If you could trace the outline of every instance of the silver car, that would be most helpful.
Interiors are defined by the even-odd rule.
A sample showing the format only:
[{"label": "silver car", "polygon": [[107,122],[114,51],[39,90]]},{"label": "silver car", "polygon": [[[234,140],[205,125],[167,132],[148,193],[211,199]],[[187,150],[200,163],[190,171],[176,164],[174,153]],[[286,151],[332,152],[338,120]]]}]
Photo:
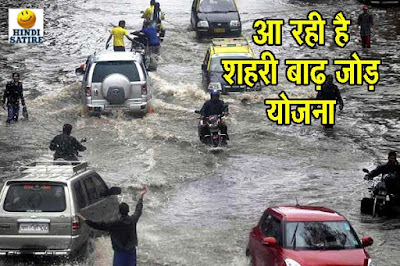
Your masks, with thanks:
[{"label": "silver car", "polygon": [[102,53],[93,55],[88,57],[84,73],[82,85],[83,103],[85,110],[89,115],[106,113],[116,109],[121,109],[144,115],[146,114],[152,95],[149,76],[143,61],[143,57],[140,53],[130,52],[117,52],[107,51]]},{"label": "silver car", "polygon": [[121,194],[121,189],[117,187],[109,188],[99,175],[84,162],[77,165],[65,165],[65,162],[36,162],[29,165],[22,171],[23,177],[19,179],[8,180],[4,185],[0,195],[0,255],[26,254],[41,255],[74,255],[85,248],[92,230],[75,215],[81,213],[90,219],[111,221],[118,213],[118,200],[116,195]]}]

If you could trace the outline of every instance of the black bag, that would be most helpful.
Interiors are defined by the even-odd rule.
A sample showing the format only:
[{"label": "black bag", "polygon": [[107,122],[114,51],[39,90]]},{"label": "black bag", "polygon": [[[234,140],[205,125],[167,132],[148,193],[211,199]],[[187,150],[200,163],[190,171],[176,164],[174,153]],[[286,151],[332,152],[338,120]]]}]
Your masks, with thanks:
[{"label": "black bag", "polygon": [[24,106],[23,105],[22,114],[25,119],[28,119],[29,118],[27,108],[28,107]]}]

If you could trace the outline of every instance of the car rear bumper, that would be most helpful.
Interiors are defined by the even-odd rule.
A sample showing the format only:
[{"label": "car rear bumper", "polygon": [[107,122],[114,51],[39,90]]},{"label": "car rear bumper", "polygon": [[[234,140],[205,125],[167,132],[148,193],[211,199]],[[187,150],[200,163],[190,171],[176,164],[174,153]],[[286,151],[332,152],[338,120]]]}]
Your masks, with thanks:
[{"label": "car rear bumper", "polygon": [[4,235],[0,237],[1,246],[0,249],[0,256],[17,255],[27,254],[28,255],[36,255],[59,256],[69,255],[70,254],[79,248],[80,243],[84,240],[81,235],[76,235],[72,236],[68,235],[63,236],[41,235],[29,235],[25,236],[17,235]]},{"label": "car rear bumper", "polygon": [[87,106],[89,112],[106,113],[111,112],[114,110],[120,110],[134,112],[146,112],[148,103],[147,101],[137,100],[130,100],[132,101],[128,101],[122,105],[112,105],[107,102],[103,101],[92,101],[92,104],[88,104]]},{"label": "car rear bumper", "polygon": [[67,256],[71,254],[73,252],[69,249],[61,250],[29,250],[21,249],[19,250],[0,250],[0,256],[4,256],[23,255],[28,255],[47,256]]},{"label": "car rear bumper", "polygon": [[240,36],[241,34],[241,28],[224,28],[220,29],[208,28],[197,28],[197,32],[205,36]]},{"label": "car rear bumper", "polygon": [[373,0],[369,1],[367,0],[363,2],[373,5],[399,5],[400,3],[400,1],[398,0]]}]

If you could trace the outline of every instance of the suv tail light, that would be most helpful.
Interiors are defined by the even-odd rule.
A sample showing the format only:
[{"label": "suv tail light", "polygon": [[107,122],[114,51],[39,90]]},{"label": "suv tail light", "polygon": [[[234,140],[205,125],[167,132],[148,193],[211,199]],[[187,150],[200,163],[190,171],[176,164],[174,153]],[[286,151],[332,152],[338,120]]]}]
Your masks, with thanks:
[{"label": "suv tail light", "polygon": [[78,217],[79,216],[73,216],[72,221],[72,230],[79,230],[80,226],[80,221]]},{"label": "suv tail light", "polygon": [[147,84],[146,83],[141,86],[141,91],[142,95],[147,95]]},{"label": "suv tail light", "polygon": [[87,86],[86,89],[86,95],[87,97],[91,96],[91,87]]}]

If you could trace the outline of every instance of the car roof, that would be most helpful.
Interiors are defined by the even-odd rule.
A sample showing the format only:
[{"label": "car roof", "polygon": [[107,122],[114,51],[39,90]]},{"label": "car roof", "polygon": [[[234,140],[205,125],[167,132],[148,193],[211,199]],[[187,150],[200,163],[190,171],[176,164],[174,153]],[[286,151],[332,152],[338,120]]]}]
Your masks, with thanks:
[{"label": "car roof", "polygon": [[77,165],[64,164],[66,162],[59,162],[47,161],[45,162],[34,162],[25,166],[21,167],[22,178],[8,180],[7,183],[26,182],[58,182],[65,183],[83,173],[93,171],[88,166],[87,162],[82,162]]},{"label": "car roof", "polygon": [[347,219],[341,215],[333,210],[325,207],[313,206],[287,205],[282,206],[276,206],[268,208],[269,213],[274,214],[280,218],[290,222],[291,221],[344,221]]},{"label": "car roof", "polygon": [[250,47],[246,38],[242,37],[237,37],[239,38],[213,38],[212,41],[211,50],[212,54],[219,53],[217,54],[224,53],[249,53],[253,55],[254,57],[254,54]]},{"label": "car roof", "polygon": [[116,52],[112,51],[106,51],[98,54],[96,52],[94,55],[94,61],[97,62],[117,61],[140,61],[141,57],[139,53],[132,52],[128,51],[123,52],[121,51]]}]

